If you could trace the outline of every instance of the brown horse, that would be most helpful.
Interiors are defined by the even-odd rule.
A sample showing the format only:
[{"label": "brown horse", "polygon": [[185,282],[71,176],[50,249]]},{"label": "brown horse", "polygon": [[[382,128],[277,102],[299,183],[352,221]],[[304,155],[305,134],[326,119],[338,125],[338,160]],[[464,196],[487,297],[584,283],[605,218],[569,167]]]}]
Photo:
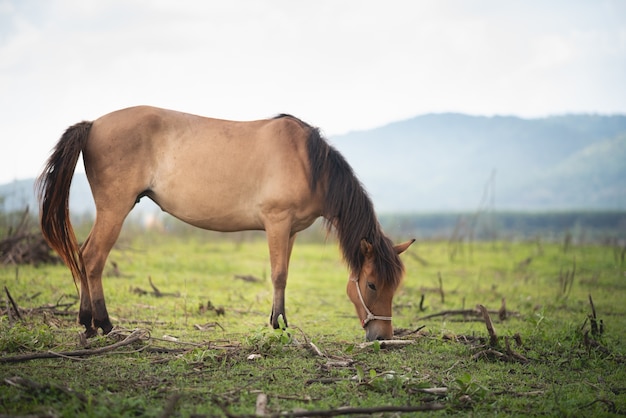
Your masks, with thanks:
[{"label": "brown horse", "polygon": [[[406,250],[413,241],[394,246],[381,230],[370,199],[343,157],[322,138],[318,130],[289,115],[281,115],[269,120],[241,122],[214,119],[150,107],[142,106],[116,111],[91,122],[82,122],[68,128],[55,147],[37,184],[41,210],[41,224],[44,236],[69,267],[76,283],[80,283],[79,323],[85,326],[87,336],[96,335],[99,327],[106,335],[112,328],[106,307],[101,278],[106,259],[118,237],[124,220],[138,200],[146,195],[164,211],[196,227],[218,231],[266,230],[274,291],[270,323],[278,329],[280,314],[285,321],[285,290],[290,256],[296,233],[308,227],[320,216],[325,218],[327,228],[336,230],[342,252],[351,272],[346,292],[355,306],[368,340],[392,338],[393,332],[391,321],[392,299],[405,269],[398,255]],[[95,223],[80,250],[69,218],[68,202],[70,183],[81,151],[96,207]]]}]

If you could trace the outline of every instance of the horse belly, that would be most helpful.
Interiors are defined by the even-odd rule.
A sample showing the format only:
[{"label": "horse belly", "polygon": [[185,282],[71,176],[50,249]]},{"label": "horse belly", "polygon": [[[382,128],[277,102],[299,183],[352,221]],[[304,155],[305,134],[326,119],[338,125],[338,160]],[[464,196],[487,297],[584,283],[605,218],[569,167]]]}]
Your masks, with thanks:
[{"label": "horse belly", "polygon": [[[263,229],[263,225],[260,221],[258,199],[250,185],[235,176],[227,176],[215,173],[215,177],[204,175],[200,176],[178,172],[175,177],[155,184],[150,197],[160,206],[162,210],[191,225],[205,229],[226,232]],[[184,179],[181,183],[178,179]]]},{"label": "horse belly", "polygon": [[185,222],[204,229],[226,232],[246,230],[263,230],[268,221],[272,222],[276,219],[289,219],[295,229],[300,230],[310,225],[319,215],[319,210],[310,204],[311,197],[308,185],[303,189],[296,187],[294,175],[289,176],[278,167],[265,167],[259,164],[248,163],[239,169],[234,169],[217,165],[212,168],[205,159],[204,169],[199,171],[191,168],[179,169],[175,173],[163,174],[164,178],[156,181],[150,197],[165,211]]}]

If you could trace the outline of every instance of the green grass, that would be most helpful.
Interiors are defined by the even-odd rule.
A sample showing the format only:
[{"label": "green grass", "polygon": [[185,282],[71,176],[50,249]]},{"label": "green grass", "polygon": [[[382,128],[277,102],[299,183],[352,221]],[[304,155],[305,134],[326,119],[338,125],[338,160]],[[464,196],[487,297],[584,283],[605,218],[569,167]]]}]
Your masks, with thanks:
[{"label": "green grass", "polygon": [[[107,303],[114,325],[129,329],[149,329],[150,338],[109,353],[80,359],[54,358],[0,364],[0,415],[105,416],[159,416],[173,403],[173,416],[253,415],[259,392],[269,396],[268,412],[335,409],[340,407],[415,406],[436,402],[446,407],[439,414],[473,416],[612,416],[626,413],[626,307],[624,303],[626,271],[609,246],[571,246],[565,252],[562,245],[534,242],[506,242],[463,244],[455,249],[445,242],[418,242],[403,256],[408,274],[394,301],[394,326],[409,331],[426,327],[405,337],[415,343],[401,348],[360,347],[365,337],[345,292],[347,273],[336,244],[295,243],[286,298],[289,331],[272,330],[266,326],[271,305],[270,272],[266,244],[255,235],[247,240],[144,235],[133,241],[121,241],[108,259],[117,263],[121,276],[113,277],[110,263],[104,281]],[[67,269],[62,266],[21,267],[0,267],[0,282],[24,311],[22,321],[10,321],[3,302],[0,320],[0,355],[4,358],[21,354],[78,350],[80,328],[72,315],[35,308],[74,303],[77,294]],[[491,314],[499,341],[495,349],[503,358],[487,351],[487,328],[476,316],[450,315],[420,319],[429,314],[473,308],[479,303],[497,312],[504,298],[509,316],[504,321]],[[603,323],[603,334],[591,336],[589,319],[591,294],[598,318]],[[177,294],[160,298],[136,290],[152,291],[148,277],[162,293]],[[114,343],[106,336],[89,341],[92,348]],[[233,275],[253,275],[262,281],[253,283],[237,279]],[[310,340],[326,355],[321,358],[310,349]],[[427,388],[447,388],[443,394],[425,393]],[[212,307],[223,308],[224,315],[205,309],[209,301]],[[515,361],[511,352],[528,360]],[[77,311],[76,303],[67,310]]]}]

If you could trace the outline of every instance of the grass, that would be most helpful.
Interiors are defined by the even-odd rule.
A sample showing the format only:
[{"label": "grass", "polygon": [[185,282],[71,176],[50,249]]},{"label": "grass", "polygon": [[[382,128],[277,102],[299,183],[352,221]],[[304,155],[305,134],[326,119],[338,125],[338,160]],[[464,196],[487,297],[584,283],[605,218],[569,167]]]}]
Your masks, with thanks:
[{"label": "grass", "polygon": [[[292,258],[287,296],[288,331],[274,330],[266,326],[271,305],[270,274],[266,244],[255,235],[245,240],[143,235],[133,241],[120,242],[108,260],[118,263],[118,277],[110,263],[104,283],[108,307],[114,324],[125,329],[148,329],[150,337],[109,353],[73,359],[60,357],[0,364],[0,414],[52,416],[241,416],[254,414],[258,394],[268,395],[267,412],[329,410],[350,406],[361,408],[441,405],[445,415],[483,416],[615,416],[626,413],[626,347],[625,268],[608,245],[572,246],[535,242],[464,243],[454,248],[443,242],[417,242],[404,257],[408,275],[394,300],[394,327],[410,331],[426,327],[402,338],[415,342],[401,348],[382,348],[378,344],[361,346],[364,336],[345,291],[347,273],[336,244],[297,243]],[[60,352],[83,349],[77,336],[81,330],[70,313],[77,310],[76,291],[65,266],[16,267],[1,267],[0,280],[23,311],[23,320],[10,319],[4,306],[0,318],[0,354],[2,358],[31,353]],[[492,314],[499,343],[489,351],[486,326],[477,316],[452,314],[420,318],[445,311],[472,310],[478,303],[496,312],[505,299],[508,317],[503,320]],[[602,333],[591,334],[591,294]],[[114,342],[109,336],[89,340],[90,348],[107,346]],[[262,280],[253,283],[233,278],[237,275],[250,275]],[[153,296],[149,278],[165,297]],[[308,342],[313,342],[325,356],[315,355]],[[55,310],[36,309],[48,304],[59,305]]]}]

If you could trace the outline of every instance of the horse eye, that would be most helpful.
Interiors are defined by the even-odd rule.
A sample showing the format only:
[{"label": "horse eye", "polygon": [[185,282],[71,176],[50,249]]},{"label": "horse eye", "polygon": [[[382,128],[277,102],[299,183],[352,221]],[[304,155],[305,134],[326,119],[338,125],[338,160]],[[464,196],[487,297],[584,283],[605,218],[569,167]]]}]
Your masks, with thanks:
[{"label": "horse eye", "polygon": [[368,282],[367,285],[369,288],[370,289],[374,291],[376,291],[376,288],[375,284],[374,284],[370,282]]}]

